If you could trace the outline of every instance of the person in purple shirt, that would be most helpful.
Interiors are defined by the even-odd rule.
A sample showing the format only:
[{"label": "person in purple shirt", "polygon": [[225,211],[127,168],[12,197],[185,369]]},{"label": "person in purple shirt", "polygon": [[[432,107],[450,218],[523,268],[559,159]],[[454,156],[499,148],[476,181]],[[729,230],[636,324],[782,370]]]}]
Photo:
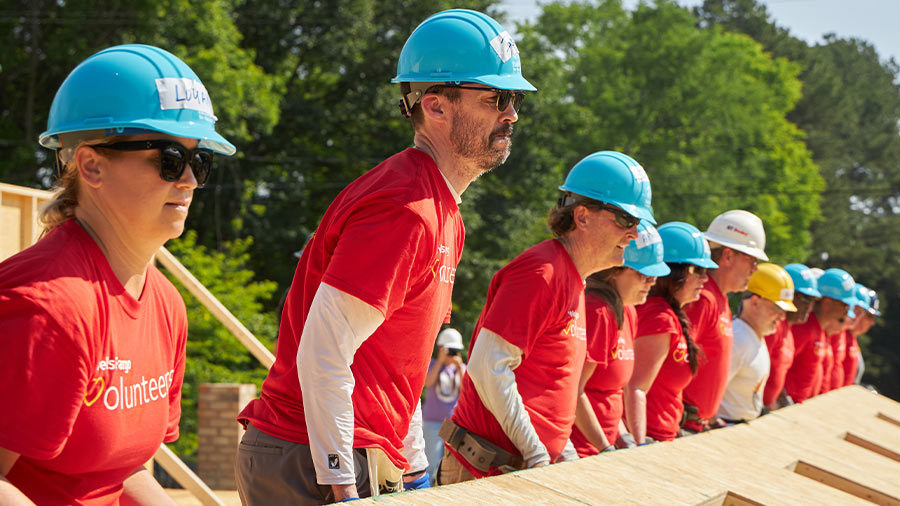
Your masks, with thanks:
[{"label": "person in purple shirt", "polygon": [[428,475],[434,478],[443,455],[443,441],[438,434],[443,421],[451,416],[459,398],[461,382],[466,367],[462,359],[463,342],[461,334],[453,328],[447,328],[439,333],[437,340],[438,356],[431,361],[425,380],[426,396],[423,406],[423,428],[428,464]]}]

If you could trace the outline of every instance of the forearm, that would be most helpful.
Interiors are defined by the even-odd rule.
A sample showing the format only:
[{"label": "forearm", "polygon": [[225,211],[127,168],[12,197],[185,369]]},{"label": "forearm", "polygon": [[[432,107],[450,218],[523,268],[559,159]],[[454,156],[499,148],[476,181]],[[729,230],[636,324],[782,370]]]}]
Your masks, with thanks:
[{"label": "forearm", "polygon": [[[297,355],[298,376],[301,389],[312,458],[315,466],[318,484],[327,485],[351,485],[355,483],[353,451],[354,421],[352,398],[355,381],[350,367],[356,350],[377,328],[383,321],[383,316],[376,309],[353,297],[323,283],[317,291],[304,326]],[[334,454],[338,458],[335,467]]]},{"label": "forearm", "polygon": [[646,392],[638,388],[627,386],[624,390],[624,398],[626,417],[629,423],[630,432],[637,444],[641,444],[645,442],[646,438]]},{"label": "forearm", "polygon": [[5,476],[0,475],[0,504],[7,506],[34,506],[34,503],[16,487],[5,478]]},{"label": "forearm", "polygon": [[575,425],[584,437],[598,450],[604,450],[611,444],[608,440],[601,426],[591,405],[587,394],[581,393],[577,399]]},{"label": "forearm", "polygon": [[495,417],[506,435],[521,454],[527,466],[532,467],[539,463],[550,461],[550,456],[533,427],[518,389],[513,371],[521,362],[521,350],[514,346],[492,331],[483,328],[480,332],[471,353],[467,371],[483,404]]},{"label": "forearm", "polygon": [[422,425],[422,419],[421,402],[419,402],[413,415],[407,435],[404,440],[404,444],[402,454],[409,464],[410,468],[406,474],[410,474],[424,471],[429,465],[425,451],[425,443]]},{"label": "forearm", "polygon": [[123,492],[119,503],[126,506],[133,505],[169,505],[176,506],[174,500],[170,497],[147,469],[142,467],[137,469],[127,478],[123,481]]},{"label": "forearm", "polygon": [[427,372],[424,384],[425,387],[428,388],[435,384],[439,376],[442,366],[439,361],[435,361],[432,366]]}]

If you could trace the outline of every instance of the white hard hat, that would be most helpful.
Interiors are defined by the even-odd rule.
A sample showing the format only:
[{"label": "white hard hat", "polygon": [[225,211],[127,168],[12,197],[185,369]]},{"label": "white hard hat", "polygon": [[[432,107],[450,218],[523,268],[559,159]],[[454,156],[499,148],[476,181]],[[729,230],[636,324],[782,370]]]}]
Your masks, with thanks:
[{"label": "white hard hat", "polygon": [[437,340],[437,345],[440,347],[445,347],[449,349],[455,349],[459,350],[463,349],[463,342],[461,334],[456,329],[448,328],[439,333]]},{"label": "white hard hat", "polygon": [[823,275],[825,271],[820,268],[814,267],[809,269],[810,272],[813,277],[817,280]]},{"label": "white hard hat", "polygon": [[713,247],[720,245],[742,252],[767,262],[769,259],[765,253],[765,233],[761,219],[755,215],[745,210],[731,210],[717,216],[711,223],[704,235]]}]

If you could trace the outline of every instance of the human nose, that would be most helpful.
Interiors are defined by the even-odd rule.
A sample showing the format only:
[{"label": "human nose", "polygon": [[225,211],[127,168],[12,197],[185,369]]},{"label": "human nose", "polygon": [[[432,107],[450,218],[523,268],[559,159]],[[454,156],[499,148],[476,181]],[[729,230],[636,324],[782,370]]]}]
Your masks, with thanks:
[{"label": "human nose", "polygon": [[500,123],[514,123],[518,121],[518,115],[513,104],[512,99],[505,109],[501,112],[500,119]]},{"label": "human nose", "polygon": [[176,182],[176,186],[185,189],[189,190],[193,190],[198,187],[198,182],[194,173],[194,171],[190,164],[187,164],[183,173],[180,179]]}]

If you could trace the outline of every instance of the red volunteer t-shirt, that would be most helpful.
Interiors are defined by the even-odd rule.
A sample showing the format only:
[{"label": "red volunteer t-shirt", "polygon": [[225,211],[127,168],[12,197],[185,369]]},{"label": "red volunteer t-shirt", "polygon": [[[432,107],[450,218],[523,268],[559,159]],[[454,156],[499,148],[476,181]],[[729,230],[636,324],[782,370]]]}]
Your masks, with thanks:
[{"label": "red volunteer t-shirt", "polygon": [[830,386],[831,376],[834,364],[834,357],[833,350],[830,343],[831,341],[831,336],[826,336],[824,342],[824,357],[822,363],[822,373],[821,380],[816,386],[814,395],[818,395],[831,390]]},{"label": "red volunteer t-shirt", "polygon": [[677,316],[663,297],[649,297],[645,303],[636,307],[637,325],[635,340],[651,335],[666,334],[670,336],[669,350],[663,363],[646,396],[646,421],[647,435],[656,440],[673,440],[678,434],[683,411],[682,393],[693,377],[689,363],[687,343]]},{"label": "red volunteer t-shirt", "polygon": [[[623,329],[618,329],[612,308],[604,301],[588,292],[586,296],[588,361],[595,362],[590,356],[601,357],[606,356],[607,366],[598,365],[592,375],[585,384],[585,393],[610,444],[615,444],[619,434],[619,424],[624,412],[623,389],[630,379],[634,368],[634,356],[633,341],[637,326],[636,309],[632,306],[624,306]],[[576,426],[573,426],[571,440],[580,457],[584,457],[597,454],[599,450],[588,441]]]},{"label": "red volunteer t-shirt", "polygon": [[691,336],[703,352],[700,359],[698,369],[690,384],[684,390],[684,398],[685,402],[698,408],[698,417],[703,418],[712,418],[716,416],[727,385],[730,367],[733,342],[732,323],[732,315],[726,295],[722,293],[714,279],[710,277],[704,286],[698,300],[685,306],[684,310],[691,324]]},{"label": "red volunteer t-shirt", "polygon": [[[482,326],[522,350],[522,362],[514,371],[517,388],[534,429],[554,462],[560,456],[574,424],[577,389],[586,353],[584,283],[566,250],[558,240],[550,239],[531,247],[497,272],[490,284],[485,306],[476,325],[470,345],[470,354]],[[459,400],[452,417],[456,424],[516,455],[522,455],[507,436],[494,416],[483,404],[468,374],[464,377]],[[469,465],[465,459],[448,448],[476,478],[500,473],[495,468],[486,474]],[[591,357],[599,363],[605,364],[605,357]]]},{"label": "red volunteer t-shirt", "polygon": [[794,402],[801,402],[815,395],[817,388],[821,385],[826,346],[825,342],[826,336],[816,317],[815,313],[811,313],[806,323],[799,323],[791,326],[795,349],[794,360],[786,375],[785,384],[785,389]]},{"label": "red volunteer t-shirt", "polygon": [[137,301],[125,291],[99,247],[75,220],[67,221],[31,247],[0,263],[0,326],[3,352],[0,356],[0,404],[8,407],[0,418],[0,446],[21,455],[6,478],[37,504],[117,504],[125,478],[154,455],[161,443],[177,440],[187,332],[185,305],[176,289],[153,265],[148,267],[142,297]]},{"label": "red volunteer t-shirt", "polygon": [[354,448],[381,448],[400,469],[408,466],[400,451],[419,398],[436,336],[442,323],[449,322],[452,288],[464,241],[463,223],[455,199],[434,161],[421,150],[410,148],[396,154],[350,184],[332,202],[299,261],[282,316],[276,360],[263,384],[260,398],[252,401],[238,416],[238,420],[248,420],[262,432],[290,441],[309,444],[296,363],[297,350],[309,309],[320,283],[324,282],[377,308],[386,320],[357,350],[351,368],[356,383],[351,397],[354,411]]},{"label": "red volunteer t-shirt", "polygon": [[829,380],[828,390],[834,390],[844,386],[844,364],[846,357],[846,339],[844,334],[845,330],[829,336],[830,346],[833,357],[833,363]]},{"label": "red volunteer t-shirt", "polygon": [[854,384],[858,373],[858,368],[860,351],[857,338],[849,330],[845,330],[844,334],[846,342],[846,353],[845,360],[843,365],[844,369],[844,386],[850,385]]},{"label": "red volunteer t-shirt", "polygon": [[770,374],[765,386],[763,399],[764,405],[769,405],[775,402],[783,390],[786,375],[794,360],[794,344],[790,324],[785,320],[780,320],[777,325],[775,332],[765,337],[770,356]]}]

